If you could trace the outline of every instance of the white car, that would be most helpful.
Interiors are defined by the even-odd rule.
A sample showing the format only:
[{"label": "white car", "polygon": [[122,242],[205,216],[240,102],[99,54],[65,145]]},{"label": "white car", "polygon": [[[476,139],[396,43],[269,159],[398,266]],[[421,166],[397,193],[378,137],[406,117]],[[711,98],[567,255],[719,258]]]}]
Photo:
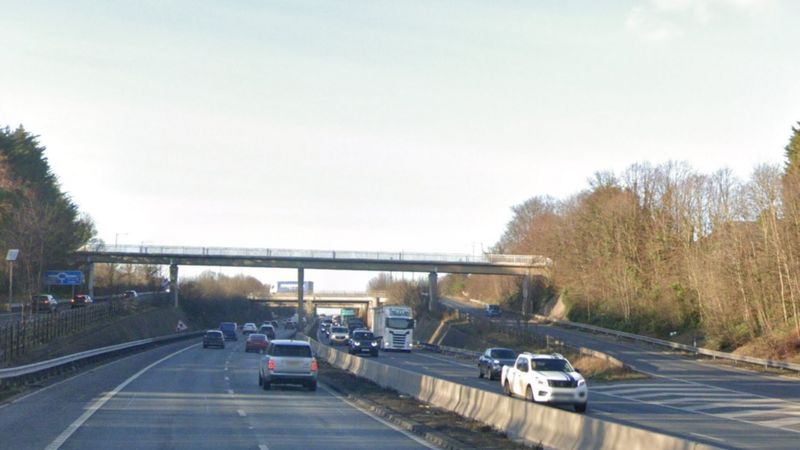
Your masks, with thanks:
[{"label": "white car", "polygon": [[572,404],[576,412],[585,412],[588,402],[588,390],[586,382],[582,375],[576,371],[561,354],[534,354],[526,352],[518,356],[513,366],[503,366],[501,376],[501,383],[504,394],[511,396],[515,395],[521,396],[530,401],[560,404]]},{"label": "white car", "polygon": [[245,323],[242,328],[242,333],[246,335],[251,333],[255,333],[259,331],[258,330],[255,324],[256,323]]}]

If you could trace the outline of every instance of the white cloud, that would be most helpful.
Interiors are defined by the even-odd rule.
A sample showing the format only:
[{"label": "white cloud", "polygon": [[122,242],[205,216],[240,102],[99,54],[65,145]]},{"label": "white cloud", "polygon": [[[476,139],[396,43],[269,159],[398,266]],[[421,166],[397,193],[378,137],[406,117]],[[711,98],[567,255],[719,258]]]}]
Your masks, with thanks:
[{"label": "white cloud", "polygon": [[672,40],[685,34],[686,28],[696,25],[704,25],[714,21],[721,15],[725,13],[733,13],[741,15],[749,15],[759,13],[772,7],[776,0],[648,0],[645,5],[634,7],[627,16],[626,23],[627,29],[645,40],[658,42]]}]

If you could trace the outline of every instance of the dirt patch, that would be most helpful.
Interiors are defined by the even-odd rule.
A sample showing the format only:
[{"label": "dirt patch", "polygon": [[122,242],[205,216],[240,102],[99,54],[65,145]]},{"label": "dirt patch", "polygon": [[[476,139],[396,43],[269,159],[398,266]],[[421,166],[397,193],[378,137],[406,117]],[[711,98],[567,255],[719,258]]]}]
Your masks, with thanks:
[{"label": "dirt patch", "polygon": [[504,433],[497,431],[482,423],[465,418],[457,414],[426,404],[406,395],[382,387],[368,380],[359,378],[348,372],[335,368],[324,362],[320,362],[319,371],[320,380],[343,394],[353,396],[379,406],[390,415],[399,417],[420,425],[413,431],[423,436],[427,431],[442,435],[452,441],[443,446],[449,448],[478,449],[525,449],[530,448],[509,439]]},{"label": "dirt patch", "polygon": [[175,333],[176,323],[180,320],[193,329],[191,322],[187,320],[184,313],[171,307],[154,307],[152,308],[143,308],[109,322],[99,323],[94,327],[77,334],[61,337],[49,343],[43,347],[26,354],[16,361],[14,365],[22,365],[107,346],[142,339]]}]

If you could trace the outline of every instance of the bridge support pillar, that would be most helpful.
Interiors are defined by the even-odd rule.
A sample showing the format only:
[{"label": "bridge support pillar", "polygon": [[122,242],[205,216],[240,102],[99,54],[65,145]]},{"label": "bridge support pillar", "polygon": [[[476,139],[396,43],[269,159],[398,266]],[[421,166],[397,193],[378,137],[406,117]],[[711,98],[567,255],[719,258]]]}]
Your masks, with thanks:
[{"label": "bridge support pillar", "polygon": [[438,298],[438,289],[437,285],[438,281],[438,276],[437,272],[429,272],[429,311],[433,311],[435,310]]},{"label": "bridge support pillar", "polygon": [[526,275],[522,277],[522,291],[521,296],[522,308],[522,312],[523,316],[527,318],[532,312],[531,310],[530,293],[530,276]]},{"label": "bridge support pillar", "polygon": [[297,309],[298,321],[299,324],[302,324],[302,318],[305,317],[304,292],[304,268],[300,267],[298,270],[297,281],[298,303]]},{"label": "bridge support pillar", "polygon": [[94,263],[90,261],[87,265],[87,293],[93,300],[94,296],[94,272],[95,266],[94,268]]},{"label": "bridge support pillar", "polygon": [[171,297],[175,308],[179,307],[178,277],[178,264],[170,264],[170,280],[169,284]]}]

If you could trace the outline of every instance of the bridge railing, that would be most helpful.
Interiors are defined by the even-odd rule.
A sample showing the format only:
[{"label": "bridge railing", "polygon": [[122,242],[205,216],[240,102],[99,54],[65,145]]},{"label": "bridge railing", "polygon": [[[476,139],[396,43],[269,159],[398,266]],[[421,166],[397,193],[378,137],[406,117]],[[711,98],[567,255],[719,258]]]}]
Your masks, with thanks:
[{"label": "bridge railing", "polygon": [[142,245],[119,245],[91,244],[83,247],[78,251],[94,253],[180,256],[201,256],[218,257],[309,258],[339,260],[367,260],[423,262],[461,263],[490,264],[535,267],[548,267],[553,263],[550,259],[542,256],[534,255],[525,255],[487,254],[474,255],[446,253],[371,252],[359,251],[272,249],[209,247],[162,246]]}]

